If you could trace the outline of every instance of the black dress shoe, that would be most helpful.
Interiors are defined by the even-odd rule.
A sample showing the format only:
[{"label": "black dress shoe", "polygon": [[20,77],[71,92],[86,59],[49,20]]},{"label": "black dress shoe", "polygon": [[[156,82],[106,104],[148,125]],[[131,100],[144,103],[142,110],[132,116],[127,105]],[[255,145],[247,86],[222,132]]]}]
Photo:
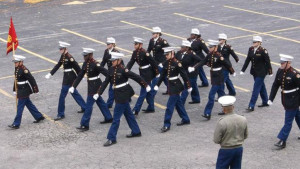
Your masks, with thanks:
[{"label": "black dress shoe", "polygon": [[298,136],[298,140],[300,140],[300,136]]},{"label": "black dress shoe", "polygon": [[162,95],[168,95],[168,91],[164,92],[166,93],[162,93]]},{"label": "black dress shoe", "polygon": [[161,128],[161,132],[163,133],[168,131],[169,129],[170,131],[170,127],[167,127],[165,126]]},{"label": "black dress shoe", "polygon": [[113,107],[112,106],[108,106],[109,109]]},{"label": "black dress shoe", "polygon": [[224,112],[220,112],[220,113],[217,114],[219,115],[225,115],[225,113]]},{"label": "black dress shoe", "polygon": [[200,85],[198,87],[200,88],[204,87],[208,87],[210,85]]},{"label": "black dress shoe", "polygon": [[126,135],[127,138],[138,137],[142,136],[141,132],[140,132],[136,134],[131,134],[133,133]]},{"label": "black dress shoe", "polygon": [[46,118],[43,116],[38,119],[32,122],[34,123],[38,123],[44,120]]},{"label": "black dress shoe", "polygon": [[186,122],[180,121],[182,122],[177,123],[177,126],[189,125],[190,123],[191,122]]},{"label": "black dress shoe", "polygon": [[268,107],[270,105],[266,104],[260,104],[262,105],[258,105],[258,107]]},{"label": "black dress shoe", "polygon": [[208,120],[210,120],[211,119],[211,115],[206,114],[204,115],[201,116],[205,118]]},{"label": "black dress shoe", "polygon": [[117,143],[117,141],[107,140],[107,142],[102,146],[108,147],[106,146],[110,146]]},{"label": "black dress shoe", "polygon": [[154,113],[156,111],[154,110],[143,110],[144,113]]},{"label": "black dress shoe", "polygon": [[113,122],[113,118],[109,120],[107,120],[101,121],[100,124],[112,123]]},{"label": "black dress shoe", "polygon": [[88,131],[89,129],[89,127],[83,126],[79,126],[81,127],[76,127],[76,129],[78,129],[80,131],[85,132],[83,131]]},{"label": "black dress shoe", "polygon": [[59,116],[55,118],[54,121],[58,121],[64,119],[66,117],[62,116]]},{"label": "black dress shoe", "polygon": [[200,103],[200,101],[198,102],[192,101],[188,103],[191,104],[196,104]]},{"label": "black dress shoe", "polygon": [[286,141],[279,140],[275,145],[274,143],[275,146],[281,149],[285,148],[286,146]]},{"label": "black dress shoe", "polygon": [[80,110],[78,110],[77,113],[84,113],[86,111],[82,109]]},{"label": "black dress shoe", "polygon": [[7,126],[13,129],[19,129],[19,126],[17,126],[13,124],[11,125],[9,125]]},{"label": "black dress shoe", "polygon": [[245,110],[247,110],[247,112],[251,112],[255,110],[253,109],[255,108],[249,107]]}]

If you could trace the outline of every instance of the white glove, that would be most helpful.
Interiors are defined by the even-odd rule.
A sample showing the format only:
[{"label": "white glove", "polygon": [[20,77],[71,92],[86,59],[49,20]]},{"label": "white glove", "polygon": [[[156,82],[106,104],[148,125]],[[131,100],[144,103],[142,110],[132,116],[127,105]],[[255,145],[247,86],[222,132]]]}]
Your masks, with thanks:
[{"label": "white glove", "polygon": [[14,90],[13,94],[16,95],[17,94]]},{"label": "white glove", "polygon": [[274,75],[272,74],[268,75],[271,77]]},{"label": "white glove", "polygon": [[51,76],[53,76],[49,73],[46,75],[45,76],[46,79],[50,79]]},{"label": "white glove", "polygon": [[191,92],[193,88],[192,87],[188,88],[187,92],[188,90],[189,94]]},{"label": "white glove", "polygon": [[94,94],[93,96],[94,100],[98,100],[99,96],[98,92],[97,94]]},{"label": "white glove", "polygon": [[156,78],[159,78],[160,76],[160,74],[156,75]]},{"label": "white glove", "polygon": [[157,91],[158,91],[158,87],[159,86],[155,85],[154,90]]},{"label": "white glove", "polygon": [[146,91],[149,92],[151,91],[151,87],[149,85],[146,87]]},{"label": "white glove", "polygon": [[162,68],[163,68],[163,66],[161,62],[158,66]]},{"label": "white glove", "polygon": [[194,67],[193,67],[188,67],[188,72],[190,73],[196,70],[195,69]]},{"label": "white glove", "polygon": [[85,81],[85,78],[83,76],[82,81]]},{"label": "white glove", "polygon": [[74,93],[74,87],[70,87],[69,89],[69,93]]},{"label": "white glove", "polygon": [[236,75],[235,71],[232,75],[234,78]]},{"label": "white glove", "polygon": [[242,70],[240,73],[240,75],[244,75],[245,74]]},{"label": "white glove", "polygon": [[270,106],[274,103],[270,100],[268,100],[267,104]]}]

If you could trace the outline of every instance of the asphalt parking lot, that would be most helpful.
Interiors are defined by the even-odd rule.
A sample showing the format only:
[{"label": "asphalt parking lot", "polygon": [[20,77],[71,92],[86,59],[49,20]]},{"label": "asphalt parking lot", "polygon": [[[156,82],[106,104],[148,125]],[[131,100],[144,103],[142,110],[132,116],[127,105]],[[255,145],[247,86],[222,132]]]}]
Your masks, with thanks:
[{"label": "asphalt parking lot", "polygon": [[[179,127],[175,125],[180,119],[175,111],[173,117],[171,130],[166,133],[160,133],[168,97],[161,94],[167,89],[162,84],[156,97],[156,112],[152,114],[140,113],[137,120],[142,132],[142,137],[130,139],[124,137],[131,131],[123,117],[118,133],[118,143],[110,147],[103,147],[110,124],[99,124],[103,117],[99,109],[95,105],[90,125],[90,130],[84,133],[76,131],[75,127],[79,126],[82,114],[76,113],[79,107],[71,96],[66,97],[66,118],[58,122],[53,121],[57,113],[57,108],[63,75],[62,71],[58,71],[52,78],[46,80],[45,75],[52,69],[59,59],[58,41],[64,41],[71,44],[69,51],[79,63],[83,63],[82,47],[95,48],[94,57],[100,61],[106,46],[106,37],[112,36],[116,38],[118,49],[126,55],[125,64],[129,61],[133,47],[133,36],[145,39],[144,49],[148,47],[148,41],[151,37],[151,29],[155,26],[161,27],[165,39],[173,46],[180,46],[182,40],[188,37],[192,28],[198,28],[204,40],[217,39],[218,33],[226,33],[228,37],[228,43],[232,45],[240,59],[240,63],[233,63],[233,67],[237,73],[237,77],[231,77],[237,91],[236,113],[244,116],[248,119],[249,137],[245,142],[242,167],[252,169],[289,168],[299,168],[300,142],[297,138],[300,134],[298,127],[295,123],[288,140],[286,148],[280,151],[275,150],[273,145],[277,140],[277,135],[284,123],[284,110],[281,104],[279,91],[272,106],[265,108],[255,107],[255,112],[245,113],[250,99],[253,86],[253,79],[249,72],[249,65],[245,75],[239,75],[249,48],[252,44],[252,35],[260,35],[263,39],[262,46],[268,50],[272,63],[273,73],[279,68],[279,53],[289,54],[295,57],[293,67],[300,69],[299,49],[300,37],[300,3],[296,0],[278,0],[220,1],[216,0],[206,1],[162,0],[145,1],[130,0],[126,1],[118,0],[81,0],[77,1],[67,0],[0,0],[0,105],[1,109],[0,124],[0,168],[119,168],[215,168],[219,146],[213,142],[213,134],[221,107],[217,102],[214,107],[211,121],[205,121],[201,116],[208,99],[209,88],[200,88],[201,104],[185,105],[191,120],[191,125]],[[11,130],[6,126],[12,123],[16,113],[15,100],[12,90],[14,66],[11,61],[12,54],[6,55],[6,42],[9,22],[12,15],[19,42],[19,46],[15,53],[27,57],[24,64],[31,71],[37,82],[40,90],[39,94],[31,95],[32,101],[47,118],[40,124],[32,124],[33,119],[27,109],[24,110],[21,127],[17,130]],[[85,99],[87,92],[87,81],[82,81],[78,87],[79,91]],[[136,95],[132,98],[131,107],[135,105],[140,87],[136,82],[130,81],[135,90]],[[269,95],[274,77],[266,76],[265,82]],[[135,65],[132,70],[137,73],[139,68]],[[102,97],[107,100],[107,89]],[[205,72],[209,77],[209,69],[205,67]],[[262,103],[259,97],[257,105]]]}]

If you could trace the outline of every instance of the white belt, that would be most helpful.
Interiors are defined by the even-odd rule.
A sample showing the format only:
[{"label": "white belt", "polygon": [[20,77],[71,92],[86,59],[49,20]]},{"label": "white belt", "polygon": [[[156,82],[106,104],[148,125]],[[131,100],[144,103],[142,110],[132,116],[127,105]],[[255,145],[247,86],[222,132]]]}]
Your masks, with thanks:
[{"label": "white belt", "polygon": [[20,85],[28,83],[28,80],[20,82],[17,82],[18,85]]},{"label": "white belt", "polygon": [[88,78],[88,80],[95,80],[100,78],[100,76],[98,76],[94,77]]},{"label": "white belt", "polygon": [[296,89],[288,90],[282,90],[283,93],[291,93],[296,91],[300,89],[298,88],[294,88]]},{"label": "white belt", "polygon": [[169,80],[175,80],[179,78],[179,76],[174,76],[176,77],[169,77]]},{"label": "white belt", "polygon": [[147,65],[139,67],[141,68],[139,69],[145,69],[150,67],[150,64]]},{"label": "white belt", "polygon": [[212,68],[212,71],[218,71],[222,69],[222,67],[218,67],[220,68]]},{"label": "white belt", "polygon": [[114,89],[123,87],[129,84],[128,81],[127,82],[117,85],[113,87]]},{"label": "white belt", "polygon": [[73,69],[64,69],[64,72],[69,72],[73,71]]}]

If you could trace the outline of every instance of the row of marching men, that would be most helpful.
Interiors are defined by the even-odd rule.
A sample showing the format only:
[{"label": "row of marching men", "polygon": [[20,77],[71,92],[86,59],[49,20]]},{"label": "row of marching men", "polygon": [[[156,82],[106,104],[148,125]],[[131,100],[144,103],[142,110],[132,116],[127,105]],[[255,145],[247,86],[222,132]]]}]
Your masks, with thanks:
[{"label": "row of marching men", "polygon": [[[191,91],[192,102],[189,104],[200,103],[200,97],[197,84],[198,74],[203,81],[201,86],[208,86],[203,77],[207,80],[202,67],[206,65],[210,67],[211,85],[208,102],[204,110],[203,117],[210,120],[216,94],[220,97],[225,95],[224,88],[224,84],[226,84],[230,95],[237,95],[228,74],[236,75],[229,58],[231,54],[237,63],[239,60],[232,47],[226,43],[227,38],[227,34],[219,34],[219,40],[208,40],[208,49],[198,29],[192,29],[190,38],[183,40],[180,51],[175,52],[176,48],[170,47],[167,41],[161,37],[162,33],[160,27],[154,27],[152,31],[152,36],[147,50],[143,49],[144,39],[134,37],[134,50],[131,58],[125,67],[123,60],[124,54],[120,53],[115,47],[115,39],[111,37],[107,38],[107,46],[101,63],[97,62],[93,56],[94,49],[88,48],[83,48],[84,63],[81,69],[78,64],[68,51],[69,44],[65,42],[59,42],[59,49],[61,53],[61,57],[57,65],[45,76],[48,80],[63,65],[64,76],[59,100],[57,117],[53,120],[60,120],[65,118],[65,97],[69,91],[81,108],[80,113],[84,113],[78,130],[83,131],[89,130],[89,124],[94,103],[96,102],[104,117],[104,121],[99,123],[112,123],[107,138],[106,146],[116,143],[116,136],[122,113],[124,115],[132,131],[127,137],[134,137],[141,136],[140,130],[134,116],[140,112],[144,100],[146,99],[148,106],[143,112],[150,113],[155,112],[154,105],[154,100],[157,90],[163,81],[167,87],[167,94],[169,94],[165,116],[164,124],[160,131],[165,132],[169,130],[171,126],[171,120],[172,114],[175,108],[183,120],[176,125],[180,126],[190,124],[190,120],[184,107],[188,95]],[[250,62],[252,63],[250,72],[254,78],[254,84],[252,96],[247,111],[254,111],[255,104],[259,94],[261,95],[263,103],[258,107],[270,106],[271,100],[275,98],[273,88],[269,102],[264,82],[264,79],[267,74],[272,75],[272,69],[269,56],[267,50],[261,46],[262,40],[261,36],[253,36],[253,44],[249,49],[248,55],[240,74],[244,74],[247,67]],[[32,92],[38,92],[37,84],[27,68],[23,64],[24,56],[14,56],[14,60],[16,69],[15,74],[16,75],[14,91],[16,91],[19,99],[18,104],[17,115],[13,124],[8,126],[15,129],[19,128],[23,109],[25,105],[35,118],[37,123],[45,119],[28,98]],[[134,94],[132,87],[128,84],[128,78],[131,78],[141,85],[140,95],[133,109],[130,108],[129,102]],[[88,86],[88,96],[86,102],[84,100],[76,89],[76,88],[85,75],[87,76]],[[109,84],[109,96],[107,104],[101,96],[103,92]],[[136,61],[139,67],[139,76],[130,70]],[[116,103],[113,116],[111,114],[109,109],[112,105],[114,100]],[[106,78],[102,84],[99,74],[103,74]],[[183,78],[184,84],[180,80],[179,75]],[[108,69],[103,68],[107,64]],[[298,94],[298,88],[294,89]],[[208,54],[204,56],[203,51]],[[218,113],[221,115],[225,113]]]}]

